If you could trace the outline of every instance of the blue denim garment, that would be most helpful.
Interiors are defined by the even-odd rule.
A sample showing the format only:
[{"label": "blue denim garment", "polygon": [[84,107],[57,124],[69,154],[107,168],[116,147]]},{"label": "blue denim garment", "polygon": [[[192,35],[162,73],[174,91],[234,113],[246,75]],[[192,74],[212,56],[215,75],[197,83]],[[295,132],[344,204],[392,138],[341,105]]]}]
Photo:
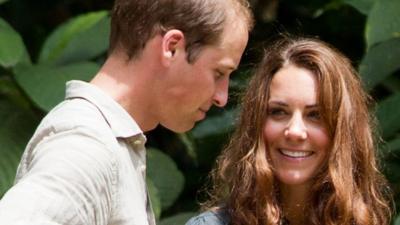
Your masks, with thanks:
[{"label": "blue denim garment", "polygon": [[197,216],[190,219],[185,225],[228,225],[229,223],[229,217],[225,210],[219,210],[217,211],[207,211]]}]

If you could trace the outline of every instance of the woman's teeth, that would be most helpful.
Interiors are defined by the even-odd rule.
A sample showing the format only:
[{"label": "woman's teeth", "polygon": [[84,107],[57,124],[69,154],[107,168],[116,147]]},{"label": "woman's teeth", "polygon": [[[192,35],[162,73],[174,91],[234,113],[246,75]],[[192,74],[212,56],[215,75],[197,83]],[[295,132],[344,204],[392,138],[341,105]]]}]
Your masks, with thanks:
[{"label": "woman's teeth", "polygon": [[280,149],[280,151],[283,155],[294,158],[302,158],[307,157],[313,154],[313,152],[311,151],[294,151],[290,150]]}]

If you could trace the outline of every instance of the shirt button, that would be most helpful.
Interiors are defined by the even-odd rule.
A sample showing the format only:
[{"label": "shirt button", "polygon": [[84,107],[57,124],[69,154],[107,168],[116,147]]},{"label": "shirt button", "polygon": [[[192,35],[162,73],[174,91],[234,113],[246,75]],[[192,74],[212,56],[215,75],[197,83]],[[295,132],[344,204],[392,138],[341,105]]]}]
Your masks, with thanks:
[{"label": "shirt button", "polygon": [[134,143],[135,147],[136,146],[142,145],[142,141],[140,140],[135,140]]}]

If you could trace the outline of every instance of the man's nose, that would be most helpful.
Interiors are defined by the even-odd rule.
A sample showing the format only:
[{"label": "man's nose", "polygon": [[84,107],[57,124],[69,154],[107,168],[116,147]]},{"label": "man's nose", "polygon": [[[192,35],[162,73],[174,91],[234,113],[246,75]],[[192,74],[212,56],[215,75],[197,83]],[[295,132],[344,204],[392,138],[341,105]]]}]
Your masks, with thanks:
[{"label": "man's nose", "polygon": [[307,133],[307,129],[301,114],[299,111],[298,113],[294,113],[286,128],[284,132],[285,137],[289,138],[290,140],[301,141],[306,140],[308,135]]},{"label": "man's nose", "polygon": [[217,106],[218,107],[224,107],[227,103],[228,97],[229,81],[229,77],[226,78],[217,83],[217,85],[213,98],[213,104]]}]

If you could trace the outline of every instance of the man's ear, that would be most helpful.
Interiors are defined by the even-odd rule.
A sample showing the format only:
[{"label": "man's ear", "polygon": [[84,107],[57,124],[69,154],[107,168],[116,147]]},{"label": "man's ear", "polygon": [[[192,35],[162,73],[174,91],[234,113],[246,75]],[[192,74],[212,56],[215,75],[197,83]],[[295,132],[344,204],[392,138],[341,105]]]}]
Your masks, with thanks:
[{"label": "man's ear", "polygon": [[168,30],[164,35],[162,39],[162,62],[165,66],[169,66],[172,61],[176,58],[178,54],[183,54],[185,50],[185,37],[182,31],[175,29],[171,29],[173,30]]}]

